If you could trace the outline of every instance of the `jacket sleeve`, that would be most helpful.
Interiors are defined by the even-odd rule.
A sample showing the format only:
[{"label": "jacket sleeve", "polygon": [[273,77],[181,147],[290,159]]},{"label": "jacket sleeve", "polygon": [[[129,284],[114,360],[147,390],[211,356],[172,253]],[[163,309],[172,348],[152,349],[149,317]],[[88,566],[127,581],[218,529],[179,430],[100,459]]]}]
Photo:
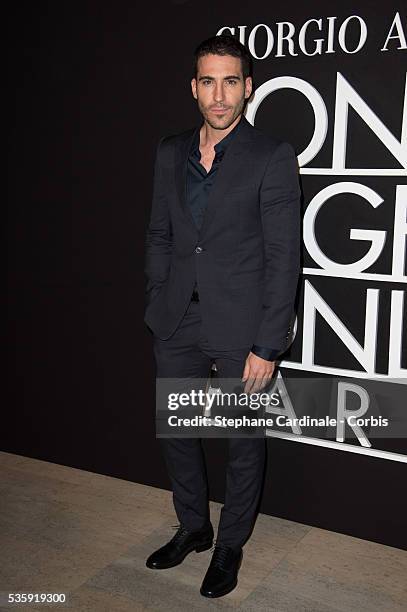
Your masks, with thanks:
[{"label": "jacket sleeve", "polygon": [[260,204],[264,243],[265,269],[265,282],[263,300],[263,313],[254,344],[263,347],[272,347],[274,352],[281,353],[286,349],[293,319],[295,299],[300,270],[300,198],[301,194],[298,176],[298,164],[293,147],[289,143],[281,142],[273,153],[268,163],[260,189]]},{"label": "jacket sleeve", "polygon": [[252,345],[251,352],[261,358],[265,360],[272,361],[276,360],[279,355],[281,351],[260,346],[256,345]]},{"label": "jacket sleeve", "polygon": [[168,205],[168,201],[162,167],[162,156],[163,142],[164,138],[162,138],[157,147],[154,167],[153,190],[152,204],[149,223],[146,234],[145,255],[145,264],[144,271],[147,278],[146,291],[146,299],[147,305],[152,299],[156,293],[165,282],[168,276],[169,272],[172,249],[172,229]]}]

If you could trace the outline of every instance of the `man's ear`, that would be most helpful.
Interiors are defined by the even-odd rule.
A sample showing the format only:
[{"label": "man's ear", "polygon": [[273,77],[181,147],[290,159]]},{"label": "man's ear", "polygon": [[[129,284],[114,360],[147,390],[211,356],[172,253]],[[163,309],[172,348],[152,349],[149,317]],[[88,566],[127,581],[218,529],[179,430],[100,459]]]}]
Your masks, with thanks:
[{"label": "man's ear", "polygon": [[191,82],[191,86],[192,92],[194,98],[197,99],[197,93],[196,91],[197,87],[197,83],[195,78],[192,78]]},{"label": "man's ear", "polygon": [[252,77],[246,77],[245,82],[245,97],[246,99],[250,98],[252,91],[253,85],[252,81]]}]

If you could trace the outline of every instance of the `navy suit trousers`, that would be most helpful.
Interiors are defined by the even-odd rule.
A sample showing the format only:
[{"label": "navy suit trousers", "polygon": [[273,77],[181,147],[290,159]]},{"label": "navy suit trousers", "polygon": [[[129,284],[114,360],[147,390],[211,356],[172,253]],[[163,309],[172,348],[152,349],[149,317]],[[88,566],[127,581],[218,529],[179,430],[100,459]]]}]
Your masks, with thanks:
[{"label": "navy suit trousers", "polygon": [[[266,460],[266,442],[264,437],[230,437],[223,440],[228,446],[228,458],[226,468],[226,487],[217,536],[217,543],[228,545],[235,549],[240,548],[249,537],[255,522],[263,485]],[[212,365],[215,361],[219,378],[241,378],[246,358],[252,346],[229,350],[213,350],[202,331],[199,302],[191,302],[180,324],[170,338],[162,340],[155,336],[153,343],[158,378],[196,378],[205,379],[209,377]],[[159,438],[162,451],[172,486],[174,507],[180,524],[191,530],[200,529],[210,521],[207,475],[204,452],[201,438]],[[212,440],[208,438],[206,442],[210,450]]]}]

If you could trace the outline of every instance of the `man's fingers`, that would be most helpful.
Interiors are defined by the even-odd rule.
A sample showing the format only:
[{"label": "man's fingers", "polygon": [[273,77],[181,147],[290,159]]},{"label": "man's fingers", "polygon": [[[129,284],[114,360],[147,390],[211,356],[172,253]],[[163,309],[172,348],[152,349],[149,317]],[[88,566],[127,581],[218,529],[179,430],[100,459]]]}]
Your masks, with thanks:
[{"label": "man's fingers", "polygon": [[272,364],[272,368],[268,367],[259,367],[257,363],[253,364],[250,363],[250,358],[247,358],[246,361],[242,379],[242,382],[246,382],[244,389],[244,393],[253,393],[257,392],[266,386],[270,381],[272,377],[274,369],[274,363]]},{"label": "man's fingers", "polygon": [[242,377],[242,382],[246,381],[248,377],[250,370],[250,366],[248,360],[246,360],[246,361]]},{"label": "man's fingers", "polygon": [[[245,392],[252,393],[253,393],[257,392],[260,388],[261,383],[263,378],[264,377],[256,375],[252,373],[252,374],[247,384],[246,383]],[[248,388],[248,391],[246,391],[246,387]],[[250,386],[249,384],[250,381]]]},{"label": "man's fingers", "polygon": [[252,378],[248,378],[244,387],[243,393],[250,393],[250,391],[252,387],[253,383],[253,379]]},{"label": "man's fingers", "polygon": [[244,393],[251,393],[254,385],[256,381],[256,379],[251,370],[249,373],[249,376],[245,385],[244,389]]},{"label": "man's fingers", "polygon": [[263,377],[262,381],[261,386],[260,388],[262,389],[266,388],[269,384],[272,378],[272,374],[267,374],[267,375]]},{"label": "man's fingers", "polygon": [[245,393],[249,392],[252,393],[258,392],[269,384],[272,378],[272,372],[268,372],[267,374],[261,374],[255,375],[251,371],[250,382],[250,387],[247,382],[245,389]]},{"label": "man's fingers", "polygon": [[251,391],[252,393],[256,393],[260,391],[263,387],[263,377],[259,377],[255,379],[254,384]]}]

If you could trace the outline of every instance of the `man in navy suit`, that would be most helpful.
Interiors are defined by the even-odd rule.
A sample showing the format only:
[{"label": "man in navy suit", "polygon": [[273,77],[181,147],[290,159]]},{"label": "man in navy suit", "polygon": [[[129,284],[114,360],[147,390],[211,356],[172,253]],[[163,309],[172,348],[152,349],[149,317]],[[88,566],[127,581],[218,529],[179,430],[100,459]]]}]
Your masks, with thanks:
[{"label": "man in navy suit", "polygon": [[[292,146],[253,127],[242,114],[252,91],[252,71],[251,58],[245,47],[230,36],[217,36],[204,41],[195,50],[195,73],[191,82],[192,92],[203,118],[202,125],[178,135],[162,138],[158,145],[155,164],[153,202],[146,240],[147,307],[144,320],[152,332],[158,378],[208,378],[213,362],[221,379],[237,378],[245,383],[245,392],[254,393],[266,387],[273,374],[276,359],[287,348],[294,312],[294,304],[300,268],[300,195],[297,160]],[[220,597],[235,588],[242,557],[242,548],[253,527],[260,498],[265,462],[265,438],[248,437],[229,437],[225,500],[221,513],[215,549],[200,591],[206,597]],[[208,490],[204,457],[200,438],[172,438],[159,439],[172,485],[174,504],[180,525],[174,537],[147,559],[147,566],[154,569],[169,568],[181,563],[190,552],[207,550],[212,546],[213,530],[209,514]]]}]

